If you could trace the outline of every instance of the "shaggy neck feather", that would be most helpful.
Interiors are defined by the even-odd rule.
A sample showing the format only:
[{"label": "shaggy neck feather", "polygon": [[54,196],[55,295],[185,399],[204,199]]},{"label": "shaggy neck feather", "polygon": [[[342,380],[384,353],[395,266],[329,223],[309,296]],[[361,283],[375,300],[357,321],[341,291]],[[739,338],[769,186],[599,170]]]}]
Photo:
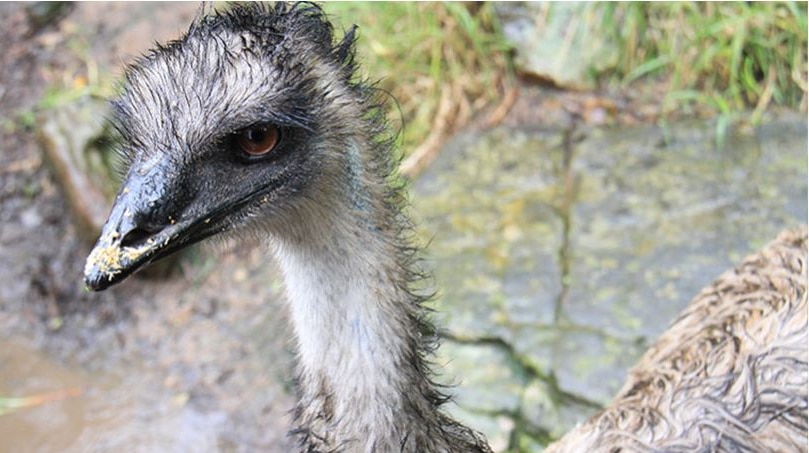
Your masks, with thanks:
[{"label": "shaggy neck feather", "polygon": [[297,416],[305,443],[313,450],[337,449],[348,452],[403,451],[401,446],[416,438],[412,431],[439,433],[440,418],[428,396],[432,390],[421,365],[419,329],[414,315],[420,309],[407,289],[405,272],[396,261],[398,256],[396,232],[388,232],[386,214],[377,212],[386,209],[361,194],[370,193],[367,185],[356,187],[364,179],[357,175],[347,178],[350,186],[339,192],[347,194],[346,199],[307,211],[298,212],[296,225],[276,240],[276,252],[286,284],[293,327],[298,347],[298,367],[300,399]]},{"label": "shaggy neck feather", "polygon": [[298,346],[299,401],[296,410],[297,435],[303,451],[343,453],[397,452],[408,453],[490,452],[485,440],[478,434],[445,416],[438,407],[444,399],[436,390],[430,380],[423,356],[428,350],[419,298],[409,291],[413,271],[409,247],[398,228],[405,220],[390,197],[387,178],[379,167],[368,163],[366,159],[386,158],[387,149],[364,149],[353,139],[335,161],[322,162],[334,176],[310,187],[293,213],[274,228],[275,251],[286,283],[292,323]]}]

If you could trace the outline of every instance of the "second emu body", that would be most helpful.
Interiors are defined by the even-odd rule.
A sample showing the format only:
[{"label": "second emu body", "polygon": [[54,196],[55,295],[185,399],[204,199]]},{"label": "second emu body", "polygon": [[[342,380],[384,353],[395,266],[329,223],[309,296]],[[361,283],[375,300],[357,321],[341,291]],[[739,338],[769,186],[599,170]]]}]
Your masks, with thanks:
[{"label": "second emu body", "polygon": [[[128,68],[122,94],[113,103],[122,148],[131,165],[100,238],[86,262],[86,286],[99,291],[122,280],[143,265],[218,233],[260,235],[270,242],[283,273],[298,352],[298,401],[293,432],[303,452],[491,452],[482,436],[448,417],[440,408],[446,399],[432,381],[427,358],[434,346],[435,332],[425,318],[424,298],[412,290],[420,276],[405,197],[391,149],[391,138],[376,91],[354,77],[353,30],[335,44],[332,29],[323,12],[313,5],[268,7],[256,5],[236,6],[229,11],[197,18],[182,39],[157,48]],[[761,284],[747,299],[764,301],[738,313],[718,296],[722,287],[710,288],[673,327],[688,325],[695,342],[680,344],[680,331],[669,331],[633,372],[633,385],[624,389],[614,412],[606,411],[556,446],[557,451],[716,451],[760,451],[770,445],[806,451],[806,233],[782,241],[788,254],[761,268],[766,281],[790,282],[781,286]],[[688,412],[694,419],[665,424],[680,385],[690,387],[689,401],[707,390],[714,404]],[[715,332],[724,326],[755,330],[762,319],[788,330],[781,334],[749,336]],[[744,407],[750,417],[737,420],[726,402],[741,399],[764,403]],[[780,388],[782,394],[758,395],[758,390]],[[703,355],[725,361],[714,369]],[[681,431],[689,443],[670,443]],[[683,425],[696,426],[705,421],[700,429],[677,431]],[[769,351],[758,362],[752,360],[757,351]],[[752,286],[729,285],[743,293]],[[762,362],[786,364],[763,369]],[[631,399],[642,393],[644,402]]]}]

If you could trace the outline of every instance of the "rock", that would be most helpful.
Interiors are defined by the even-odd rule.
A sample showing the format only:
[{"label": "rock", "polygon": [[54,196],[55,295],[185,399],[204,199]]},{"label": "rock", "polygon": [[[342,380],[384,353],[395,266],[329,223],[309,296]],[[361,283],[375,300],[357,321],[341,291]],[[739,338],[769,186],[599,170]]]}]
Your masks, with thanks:
[{"label": "rock", "polygon": [[[446,342],[438,356],[454,357],[447,369],[462,382],[456,392],[462,409],[491,419],[478,425],[493,439],[510,439],[510,449],[562,434],[611,399],[622,384],[627,370],[699,290],[745,255],[759,248],[783,229],[807,221],[807,124],[802,115],[782,115],[753,130],[730,130],[722,148],[717,149],[715,122],[705,121],[615,129],[580,129],[581,139],[571,144],[566,167],[563,133],[501,126],[487,131],[474,130],[455,137],[414,184],[414,204],[430,246],[427,254],[439,288],[436,321],[465,344]],[[514,428],[503,428],[497,417],[512,417]]]},{"label": "rock", "polygon": [[529,78],[535,78],[565,88],[577,90],[588,90],[595,87],[594,75],[616,65],[619,53],[615,43],[599,31],[601,16],[592,4],[583,2],[526,2],[510,3],[498,4],[496,10],[503,25],[503,32],[507,40],[513,45],[516,52],[514,63],[518,72]]}]

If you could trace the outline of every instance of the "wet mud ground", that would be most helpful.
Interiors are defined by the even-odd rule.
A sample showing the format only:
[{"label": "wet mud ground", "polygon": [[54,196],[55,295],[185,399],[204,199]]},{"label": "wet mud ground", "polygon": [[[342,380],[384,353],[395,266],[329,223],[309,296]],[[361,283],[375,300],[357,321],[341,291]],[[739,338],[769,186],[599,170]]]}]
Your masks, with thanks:
[{"label": "wet mud ground", "polygon": [[[260,247],[231,248],[224,258],[189,264],[183,278],[168,280],[132,279],[113,291],[94,294],[84,290],[80,272],[90,245],[77,230],[60,189],[44,162],[32,128],[7,125],[0,132],[0,327],[0,396],[24,396],[77,387],[82,395],[0,416],[0,452],[128,451],[160,452],[247,451],[291,451],[286,439],[293,399],[290,395],[291,356],[272,266]],[[78,34],[77,28],[95,37],[88,52],[102,70],[114,71],[121,61],[149,47],[153,41],[171,38],[192,19],[197,4],[171,5],[79,5],[58,25],[32,33],[24,9],[18,4],[0,4],[0,40],[6,46],[0,62],[0,118],[11,119],[35,106],[49,85],[80,64],[64,37]],[[168,18],[175,27],[161,23],[160,17]]]},{"label": "wet mud ground", "polygon": [[[473,127],[451,140],[431,167],[414,184],[415,213],[429,242],[428,265],[435,267],[440,294],[437,319],[448,333],[438,358],[448,381],[458,384],[456,413],[489,436],[495,447],[537,451],[548,435],[558,435],[608,398],[619,387],[624,371],[697,290],[725,268],[774,237],[780,229],[806,222],[806,114],[783,116],[771,127],[739,135],[725,153],[707,161],[703,155],[713,139],[710,125],[689,125],[664,131],[650,124],[625,131],[591,129],[586,123],[605,114],[598,99],[526,88],[507,118],[491,131]],[[133,278],[107,292],[84,291],[80,272],[90,245],[70,214],[63,192],[45,163],[34,129],[17,118],[34,109],[49,87],[64,78],[93,71],[120,71],[120,63],[187,27],[197,4],[80,4],[57,24],[35,29],[21,4],[0,4],[0,196],[0,398],[69,391],[67,397],[0,416],[0,452],[206,452],[292,451],[286,437],[293,403],[292,350],[282,300],[282,289],[272,261],[261,244],[214,244],[185,258],[180,275],[170,279]],[[78,44],[92,60],[78,58],[70,48]]]}]

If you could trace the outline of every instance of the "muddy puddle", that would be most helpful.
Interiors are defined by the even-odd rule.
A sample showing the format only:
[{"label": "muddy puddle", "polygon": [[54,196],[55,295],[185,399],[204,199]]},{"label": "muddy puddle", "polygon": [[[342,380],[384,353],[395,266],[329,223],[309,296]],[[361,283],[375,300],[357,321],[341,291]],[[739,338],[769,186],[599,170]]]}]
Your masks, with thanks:
[{"label": "muddy puddle", "polygon": [[217,447],[216,427],[225,419],[224,413],[201,412],[187,405],[188,395],[170,393],[162,383],[150,382],[155,378],[136,366],[118,367],[114,370],[90,370],[61,364],[36,350],[19,343],[4,340],[0,345],[0,393],[6,397],[17,395],[27,398],[29,406],[12,410],[0,418],[0,450],[8,453],[83,451],[132,451],[153,452],[216,451]]}]

